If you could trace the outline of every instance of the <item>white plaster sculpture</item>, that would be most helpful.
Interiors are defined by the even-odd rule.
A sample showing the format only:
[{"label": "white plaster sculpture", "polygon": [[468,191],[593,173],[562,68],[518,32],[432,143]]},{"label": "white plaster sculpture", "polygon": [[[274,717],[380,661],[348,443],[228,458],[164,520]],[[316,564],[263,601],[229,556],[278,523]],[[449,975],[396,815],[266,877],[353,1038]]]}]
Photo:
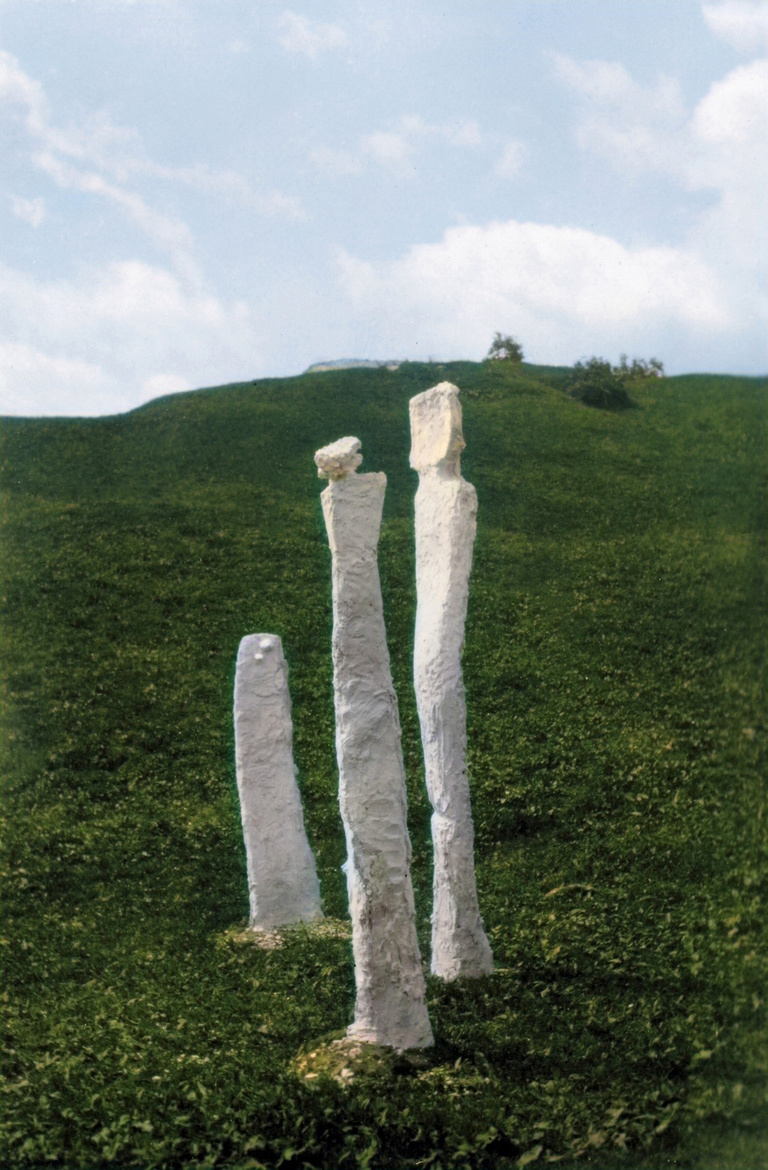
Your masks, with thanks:
[{"label": "white plaster sculpture", "polygon": [[334,694],[340,805],[347,843],[346,875],[352,924],[356,987],[355,1017],[347,1035],[401,1050],[432,1045],[433,1038],[425,1001],[425,986],[415,926],[414,903],[410,872],[411,848],[407,830],[405,778],[397,702],[391,678],[377,562],[377,550],[386,481],[384,473],[354,474],[361,460],[359,439],[345,438],[315,453],[319,476],[331,480],[321,497],[332,557]]},{"label": "white plaster sculpture", "polygon": [[415,503],[417,604],[414,656],[414,677],[429,797],[433,809],[434,887],[431,972],[447,980],[490,973],[493,968],[492,952],[481,921],[476,888],[473,848],[474,839],[466,763],[466,707],[461,665],[477,509],[476,489],[461,477],[460,456],[465,446],[458,388],[446,381],[410,399],[412,445],[410,463],[420,474]]},{"label": "white plaster sculpture", "polygon": [[251,634],[241,640],[237,658],[234,699],[236,770],[246,853],[250,904],[250,928],[267,932],[279,927],[322,918],[319,885],[313,856],[306,837],[292,751],[292,724],[286,665],[279,636],[269,634]]}]

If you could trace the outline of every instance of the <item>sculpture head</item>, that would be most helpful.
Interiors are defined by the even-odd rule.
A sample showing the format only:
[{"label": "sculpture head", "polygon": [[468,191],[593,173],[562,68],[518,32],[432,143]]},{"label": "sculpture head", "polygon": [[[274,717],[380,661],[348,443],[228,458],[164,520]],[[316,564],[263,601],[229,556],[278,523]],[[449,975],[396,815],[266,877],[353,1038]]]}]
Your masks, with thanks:
[{"label": "sculpture head", "polygon": [[462,434],[462,411],[458,396],[460,389],[451,383],[443,382],[412,398],[409,405],[412,442],[409,465],[419,472],[435,469],[451,477],[460,477],[460,455],[466,445]]},{"label": "sculpture head", "polygon": [[318,476],[332,481],[341,479],[355,472],[364,458],[360,452],[361,441],[354,437],[344,437],[318,450],[314,457],[318,470]]}]

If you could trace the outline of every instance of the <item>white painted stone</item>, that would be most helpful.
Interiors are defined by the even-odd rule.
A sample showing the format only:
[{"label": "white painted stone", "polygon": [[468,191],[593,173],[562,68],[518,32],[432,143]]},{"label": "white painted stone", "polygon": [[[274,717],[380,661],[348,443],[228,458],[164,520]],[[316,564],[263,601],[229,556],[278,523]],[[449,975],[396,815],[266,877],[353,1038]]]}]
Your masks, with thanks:
[{"label": "white painted stone", "polygon": [[354,437],[344,437],[316,452],[315,457],[319,477],[328,479],[332,481],[342,478],[356,470],[362,462],[361,445],[360,440]]},{"label": "white painted stone", "polygon": [[[321,498],[332,556],[334,693],[336,713],[336,746],[340,780],[339,797],[347,844],[346,875],[352,924],[356,987],[355,1017],[347,1035],[402,1050],[432,1045],[433,1038],[425,1001],[425,986],[415,926],[413,891],[410,874],[411,849],[406,820],[406,790],[397,702],[391,678],[377,562],[377,550],[386,481],[385,474],[355,475],[353,469],[341,478],[332,478]],[[321,474],[336,443],[315,456]]]},{"label": "white painted stone", "polygon": [[306,837],[292,751],[292,724],[286,665],[279,636],[254,633],[243,638],[239,647],[235,678],[234,711],[237,780],[246,852],[250,905],[250,927],[265,932],[286,925],[322,919],[319,885],[314,859]]},{"label": "white painted stone", "polygon": [[479,911],[474,867],[473,830],[466,762],[466,705],[461,666],[477,508],[476,490],[460,476],[460,455],[465,446],[458,388],[446,381],[410,399],[412,445],[410,465],[420,473],[415,502],[417,604],[414,656],[414,680],[420,721],[428,792],[433,811],[434,892],[431,971],[447,980],[490,973],[493,968],[492,954]]}]

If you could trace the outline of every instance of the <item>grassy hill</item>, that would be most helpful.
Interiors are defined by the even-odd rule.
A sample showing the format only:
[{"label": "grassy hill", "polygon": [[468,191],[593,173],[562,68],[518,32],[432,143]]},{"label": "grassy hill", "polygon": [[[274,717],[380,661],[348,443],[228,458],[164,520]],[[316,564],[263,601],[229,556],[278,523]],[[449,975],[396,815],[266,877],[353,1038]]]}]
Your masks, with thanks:
[{"label": "grassy hill", "polygon": [[[80,1166],[493,1167],[528,1165],[757,1167],[763,1069],[764,747],[765,379],[695,376],[652,381],[637,391],[638,409],[615,414],[587,408],[562,393],[565,370],[405,363],[397,370],[348,370],[228,386],[161,399],[119,418],[3,421],[4,492],[5,848],[4,950],[6,1033],[3,1164]],[[410,675],[415,596],[407,399],[445,378],[461,386],[467,444],[463,473],[477,487],[480,511],[464,658],[480,901],[498,970],[485,980],[427,984],[437,1047],[425,1067],[382,1070],[343,1088],[331,1081],[305,1084],[290,1069],[297,1051],[349,1023],[354,995],[350,945],[344,929],[291,933],[272,951],[241,939],[248,903],[234,776],[231,703],[236,645],[246,632],[278,632],[290,665],[298,775],[328,916],[345,919],[344,845],[336,798],[330,651],[330,562],[312,453],[346,433],[361,437],[366,469],[388,473],[380,563],[393,673],[400,700],[420,937],[428,958],[431,870],[429,818]]]}]

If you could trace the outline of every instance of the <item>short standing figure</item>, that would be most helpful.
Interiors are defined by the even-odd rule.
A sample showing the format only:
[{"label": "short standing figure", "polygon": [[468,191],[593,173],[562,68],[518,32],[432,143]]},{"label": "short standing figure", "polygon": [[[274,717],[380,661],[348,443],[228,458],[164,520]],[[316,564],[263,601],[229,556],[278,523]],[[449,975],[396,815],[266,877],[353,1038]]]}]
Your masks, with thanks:
[{"label": "short standing figure", "polygon": [[236,768],[248,874],[251,929],[266,931],[301,922],[310,922],[322,917],[320,892],[314,859],[306,836],[292,750],[292,723],[286,664],[279,636],[264,633],[247,635],[240,643],[236,668],[234,706]]}]

